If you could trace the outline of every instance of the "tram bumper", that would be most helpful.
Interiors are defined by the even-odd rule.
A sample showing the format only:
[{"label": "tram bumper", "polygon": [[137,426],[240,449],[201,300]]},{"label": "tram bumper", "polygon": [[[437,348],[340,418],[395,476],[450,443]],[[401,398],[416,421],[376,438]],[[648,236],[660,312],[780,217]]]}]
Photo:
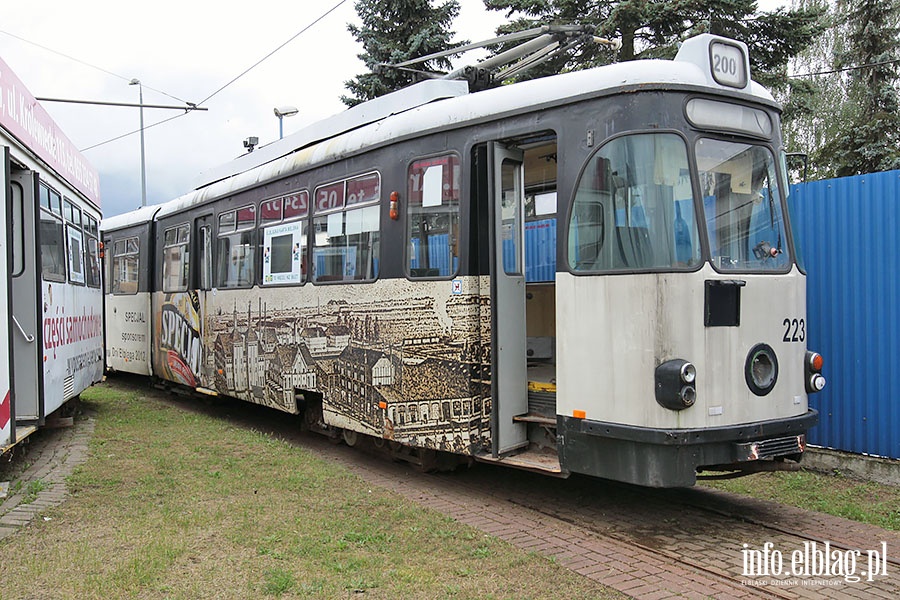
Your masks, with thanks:
[{"label": "tram bumper", "polygon": [[818,411],[811,409],[802,416],[723,427],[699,429],[654,429],[559,416],[558,422],[561,467],[570,471],[650,487],[686,487],[696,484],[698,471],[727,471],[744,473],[789,468],[783,459],[799,461],[805,449],[805,433],[818,422]]}]

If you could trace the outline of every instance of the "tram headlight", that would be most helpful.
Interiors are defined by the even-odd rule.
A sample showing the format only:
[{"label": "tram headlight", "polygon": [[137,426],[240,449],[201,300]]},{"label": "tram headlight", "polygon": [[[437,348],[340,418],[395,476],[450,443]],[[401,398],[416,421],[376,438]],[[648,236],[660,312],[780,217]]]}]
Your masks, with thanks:
[{"label": "tram headlight", "polygon": [[748,386],[753,393],[758,396],[766,396],[774,387],[778,378],[778,361],[775,352],[768,344],[760,343],[753,347],[748,354],[745,365],[745,379]]},{"label": "tram headlight", "polygon": [[693,405],[696,400],[696,388],[695,384],[697,375],[696,367],[688,361],[681,359],[673,359],[660,364],[655,370],[655,394],[657,402],[663,407],[673,410],[682,410]]},{"label": "tram headlight", "polygon": [[826,379],[821,375],[821,371],[824,365],[824,359],[818,352],[807,351],[805,359],[806,387],[807,393],[815,393],[823,390],[826,384]]}]

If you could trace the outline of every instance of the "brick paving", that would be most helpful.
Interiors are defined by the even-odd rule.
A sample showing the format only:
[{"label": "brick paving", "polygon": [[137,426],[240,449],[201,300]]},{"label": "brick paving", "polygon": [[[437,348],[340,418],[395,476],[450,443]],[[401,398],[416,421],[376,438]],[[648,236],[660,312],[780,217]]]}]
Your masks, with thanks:
[{"label": "brick paving", "polygon": [[[650,492],[669,501],[676,497],[687,504],[698,503],[742,511],[763,523],[776,525],[779,531],[692,509],[649,506],[650,518],[627,500],[614,505],[612,492],[591,502],[572,501],[572,486],[563,481],[524,474],[518,477],[494,466],[481,466],[461,474],[426,475],[352,450],[304,441],[299,442],[344,464],[371,485],[389,489],[409,499],[508,542],[522,550],[537,552],[584,576],[640,600],[659,600],[693,598],[739,599],[748,598],[900,598],[900,580],[896,565],[888,565],[888,575],[871,581],[846,582],[840,577],[801,577],[792,585],[784,585],[786,577],[742,577],[742,539],[756,549],[769,539],[786,554],[785,565],[790,568],[791,551],[805,540],[832,539],[863,550],[861,562],[866,563],[865,549],[878,549],[881,540],[900,553],[900,534],[856,522],[726,493],[697,490]],[[587,491],[618,487],[606,481],[587,484]],[[674,523],[667,515],[680,510],[693,515]],[[654,535],[642,537],[648,531]]]},{"label": "brick paving", "polygon": [[[757,549],[766,538],[785,550],[798,541],[797,533],[809,540],[839,540],[862,550],[877,549],[875,542],[885,541],[893,561],[900,552],[900,533],[764,501],[704,490],[671,491],[649,495],[650,500],[642,500],[633,489],[620,492],[616,484],[594,480],[575,482],[514,472],[484,464],[456,474],[426,475],[399,464],[352,449],[332,445],[315,436],[296,434],[290,421],[275,419],[267,425],[277,434],[349,468],[370,485],[382,487],[529,552],[538,552],[581,575],[639,600],[710,598],[733,600],[749,598],[838,598],[887,600],[900,596],[900,567],[891,562],[887,576],[857,583],[808,581],[781,587],[776,577],[760,578],[768,585],[752,585],[741,582],[741,541]],[[32,503],[24,504],[25,486],[0,504],[0,539],[13,534],[66,498],[65,479],[87,456],[87,445],[95,423],[89,418],[80,418],[72,428],[39,432],[27,450],[33,463],[20,477],[23,481],[40,479],[47,486]],[[714,512],[724,506],[749,518],[781,529],[765,529],[751,522],[729,521]],[[685,507],[709,504],[709,513]]]},{"label": "brick paving", "polygon": [[[40,431],[32,434],[23,446],[16,448],[15,452],[24,452],[32,464],[15,478],[23,483],[15,493],[11,493],[0,505],[0,540],[12,535],[52,508],[61,504],[67,497],[65,479],[73,473],[75,468],[86,460],[88,455],[88,444],[94,429],[94,418],[82,416],[76,419],[71,427]],[[39,482],[41,488],[28,503],[28,483]]]}]

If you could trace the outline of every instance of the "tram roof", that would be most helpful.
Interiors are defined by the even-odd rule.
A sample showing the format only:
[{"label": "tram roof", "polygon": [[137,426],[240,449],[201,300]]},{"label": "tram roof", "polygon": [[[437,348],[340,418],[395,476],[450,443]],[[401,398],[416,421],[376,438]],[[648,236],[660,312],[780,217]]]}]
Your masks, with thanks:
[{"label": "tram roof", "polygon": [[686,41],[674,60],[642,60],[619,63],[517,83],[470,94],[465,82],[436,80],[427,81],[363,104],[306,128],[277,142],[258,149],[207,173],[200,187],[163,205],[156,216],[162,217],[217,198],[226,197],[309,168],[390,143],[439,131],[474,125],[518,114],[537,111],[629,89],[707,89],[778,106],[771,94],[764,87],[749,79],[742,90],[718,84],[709,69],[708,45],[711,40],[724,39],[705,34]]},{"label": "tram roof", "polygon": [[131,226],[152,221],[156,214],[160,209],[163,204],[155,204],[157,205],[145,206],[129,212],[113,216],[103,218],[100,223],[100,231],[111,231],[125,228]]}]

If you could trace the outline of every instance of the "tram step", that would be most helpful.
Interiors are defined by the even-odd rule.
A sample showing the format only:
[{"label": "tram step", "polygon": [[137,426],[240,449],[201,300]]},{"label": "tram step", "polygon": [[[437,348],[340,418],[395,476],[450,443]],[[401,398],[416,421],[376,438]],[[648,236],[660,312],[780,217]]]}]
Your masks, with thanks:
[{"label": "tram step", "polygon": [[531,412],[514,416],[512,421],[519,422],[535,423],[549,426],[556,427],[557,423],[556,419],[545,415]]},{"label": "tram step", "polygon": [[541,473],[563,478],[567,478],[571,473],[562,469],[556,451],[545,448],[532,448],[516,454],[497,458],[487,455],[475,456],[476,460],[487,463],[497,464],[524,470]]}]

